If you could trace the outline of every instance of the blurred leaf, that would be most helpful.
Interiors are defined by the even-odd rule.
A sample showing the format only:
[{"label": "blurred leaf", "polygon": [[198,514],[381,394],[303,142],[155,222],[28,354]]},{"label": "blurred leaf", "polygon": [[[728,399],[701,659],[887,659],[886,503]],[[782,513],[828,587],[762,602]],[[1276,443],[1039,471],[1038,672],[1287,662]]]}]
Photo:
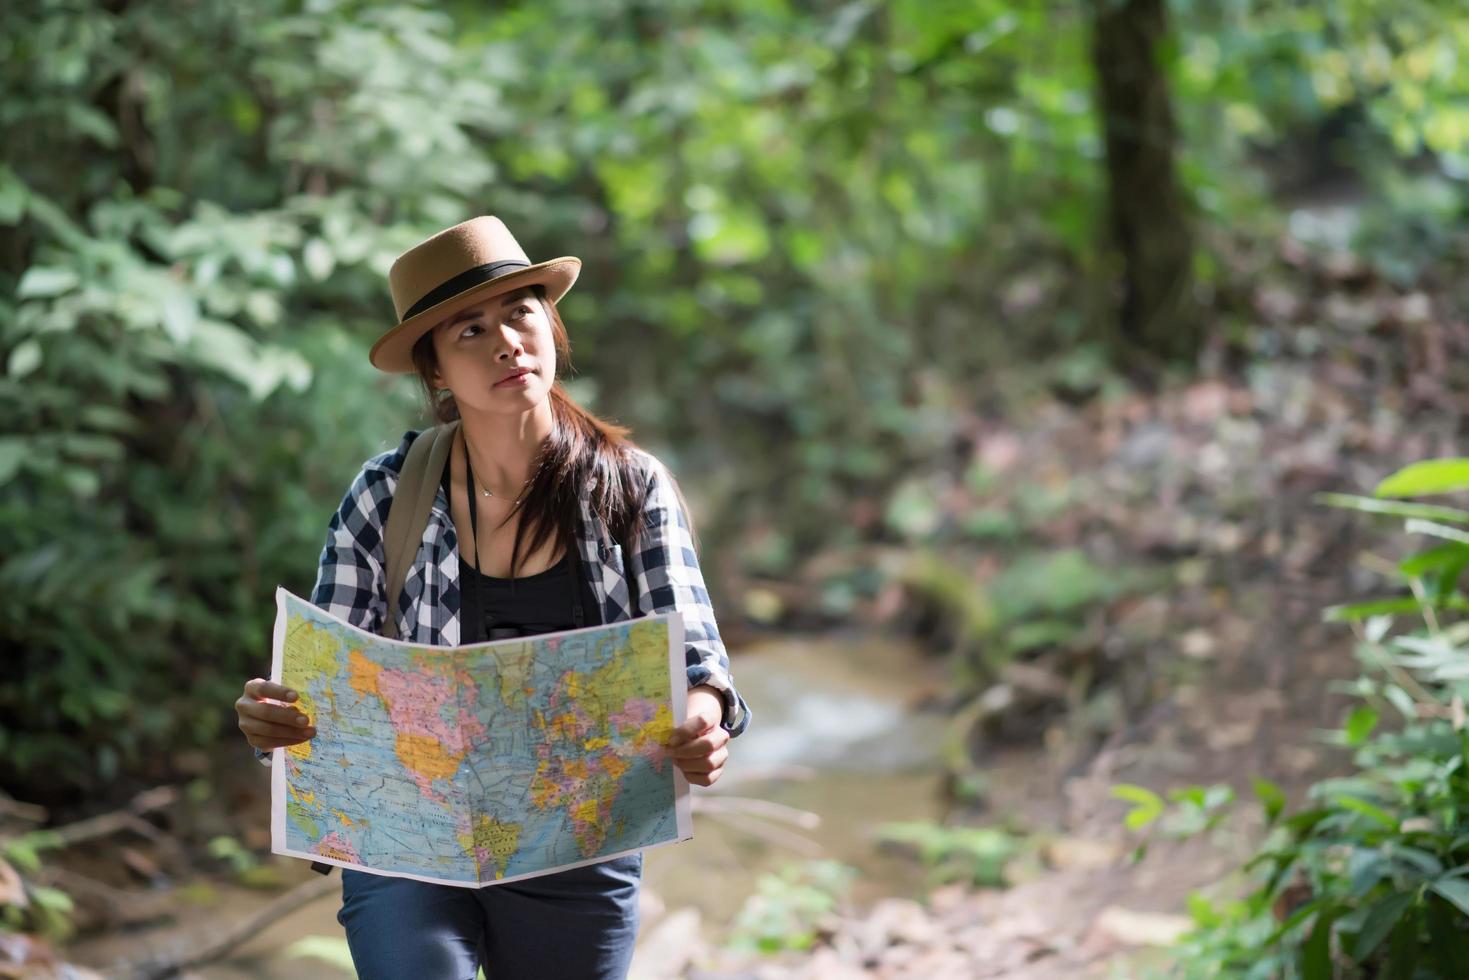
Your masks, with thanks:
[{"label": "blurred leaf", "polygon": [[1406,522],[1405,529],[1408,533],[1426,534],[1442,538],[1462,544],[1469,544],[1469,532],[1453,527],[1419,519],[1411,519]]},{"label": "blurred leaf", "polygon": [[1322,909],[1317,915],[1310,934],[1303,948],[1302,969],[1302,980],[1333,980],[1330,950],[1330,940],[1334,921],[1342,915],[1340,909]]},{"label": "blurred leaf", "polygon": [[1352,948],[1353,959],[1360,963],[1373,953],[1396,925],[1403,915],[1416,902],[1416,892],[1406,892],[1389,895],[1371,906]]},{"label": "blurred leaf", "polygon": [[25,441],[18,437],[0,436],[0,487],[10,481],[19,469],[25,457],[26,447]]},{"label": "blurred leaf", "polygon": [[1130,784],[1115,784],[1110,789],[1110,796],[1135,804],[1124,819],[1124,825],[1130,830],[1138,830],[1155,821],[1164,811],[1166,803],[1162,797],[1146,788]]},{"label": "blurred leaf", "polygon": [[1104,569],[1094,564],[1079,550],[1068,549],[1051,552],[1025,555],[1010,564],[1000,575],[992,588],[995,603],[1005,622],[1040,613],[1060,614],[1078,609],[1094,602],[1115,597],[1133,586],[1133,575],[1126,569]]},{"label": "blurred leaf", "polygon": [[910,538],[921,538],[931,534],[936,530],[940,517],[939,510],[932,491],[924,482],[915,480],[902,483],[887,506],[886,523],[900,534]]},{"label": "blurred leaf", "polygon": [[1385,980],[1412,980],[1415,972],[1419,955],[1418,935],[1419,931],[1418,915],[1416,909],[1409,909],[1390,933],[1388,957],[1383,974]]},{"label": "blurred leaf", "polygon": [[1338,796],[1331,801],[1338,806],[1351,810],[1368,817],[1375,822],[1385,827],[1396,829],[1399,822],[1382,808],[1362,799],[1346,796]]},{"label": "blurred leaf", "polygon": [[[1408,596],[1399,598],[1373,600],[1345,605],[1328,607],[1323,613],[1323,617],[1329,621],[1358,621],[1386,615],[1401,614],[1417,614],[1422,607],[1416,598]],[[1447,604],[1454,606],[1462,605],[1460,600],[1452,599]]]},{"label": "blurred leaf", "polygon": [[1460,878],[1439,878],[1430,884],[1429,889],[1455,905],[1463,913],[1469,916],[1469,883]]},{"label": "blurred leaf", "polygon": [[1312,498],[1317,502],[1336,507],[1389,516],[1407,518],[1413,517],[1437,521],[1469,523],[1469,511],[1436,505],[1392,501],[1335,493],[1321,493]]},{"label": "blurred leaf", "polygon": [[1344,729],[1347,744],[1354,746],[1362,744],[1375,728],[1378,721],[1378,711],[1366,706],[1358,706],[1350,714],[1345,724]]},{"label": "blurred leaf", "polygon": [[42,908],[56,912],[69,913],[74,910],[74,903],[69,895],[59,889],[46,886],[32,885],[28,890],[29,898]]},{"label": "blurred leaf", "polygon": [[23,341],[13,349],[8,360],[7,372],[10,377],[17,379],[23,378],[38,368],[42,362],[42,353],[39,342],[33,338]]},{"label": "blurred leaf", "polygon": [[1438,898],[1429,897],[1427,908],[1427,917],[1431,952],[1439,970],[1439,975],[1447,977],[1469,976],[1469,938],[1462,929],[1463,915],[1457,915],[1448,903]]},{"label": "blurred leaf", "polygon": [[318,281],[325,280],[331,275],[336,263],[336,259],[330,247],[320,238],[312,238],[307,243],[303,252],[303,264],[309,276]]},{"label": "blurred leaf", "polygon": [[20,220],[24,213],[27,195],[25,186],[9,168],[0,165],[0,225],[14,225]]},{"label": "blurred leaf", "polygon": [[1265,779],[1257,777],[1252,780],[1253,791],[1263,806],[1267,824],[1273,824],[1284,810],[1286,799],[1283,791],[1277,784]]},{"label": "blurred leaf", "polygon": [[26,270],[16,288],[16,296],[21,299],[43,298],[57,296],[71,291],[80,284],[80,277],[70,269],[33,266]]},{"label": "blurred leaf", "polygon": [[1469,459],[1459,458],[1447,458],[1414,463],[1400,470],[1382,481],[1373,491],[1377,497],[1409,497],[1452,492],[1469,488]]},{"label": "blurred leaf", "polygon": [[1451,543],[1435,547],[1406,558],[1399,565],[1399,569],[1405,577],[1421,577],[1430,572],[1437,571],[1456,566],[1462,567],[1469,559],[1469,546]]}]

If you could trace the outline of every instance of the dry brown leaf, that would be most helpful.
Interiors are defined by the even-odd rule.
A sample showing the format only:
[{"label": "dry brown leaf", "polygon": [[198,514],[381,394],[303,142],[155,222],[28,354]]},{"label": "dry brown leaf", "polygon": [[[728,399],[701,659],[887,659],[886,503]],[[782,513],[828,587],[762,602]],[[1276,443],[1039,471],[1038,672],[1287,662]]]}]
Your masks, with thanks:
[{"label": "dry brown leaf", "polygon": [[19,908],[25,908],[29,902],[21,877],[9,863],[0,857],[0,906],[13,906]]}]

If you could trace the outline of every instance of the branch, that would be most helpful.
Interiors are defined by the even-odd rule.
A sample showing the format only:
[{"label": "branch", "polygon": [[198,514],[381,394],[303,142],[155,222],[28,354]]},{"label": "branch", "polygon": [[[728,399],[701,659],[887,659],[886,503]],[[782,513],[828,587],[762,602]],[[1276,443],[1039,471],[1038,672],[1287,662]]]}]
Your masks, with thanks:
[{"label": "branch", "polygon": [[49,817],[46,808],[37,804],[25,803],[16,800],[0,789],[0,816],[4,816],[30,823],[42,823]]},{"label": "branch", "polygon": [[301,907],[338,890],[341,884],[337,879],[312,875],[313,879],[298,885],[253,914],[241,920],[191,948],[184,948],[172,954],[163,954],[140,964],[133,965],[131,975],[139,980],[166,980],[186,970],[218,959],[242,943],[253,938],[270,925]]},{"label": "branch", "polygon": [[775,802],[756,798],[724,796],[699,796],[694,799],[693,811],[710,814],[743,812],[775,821],[788,823],[806,830],[814,830],[820,826],[822,820],[818,814]]}]

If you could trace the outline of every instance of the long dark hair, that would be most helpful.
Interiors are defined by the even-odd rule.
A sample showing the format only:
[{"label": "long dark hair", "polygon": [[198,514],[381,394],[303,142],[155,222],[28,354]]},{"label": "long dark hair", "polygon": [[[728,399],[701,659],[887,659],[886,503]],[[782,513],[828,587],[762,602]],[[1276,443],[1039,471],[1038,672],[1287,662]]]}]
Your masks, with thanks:
[{"label": "long dark hair", "polygon": [[[544,287],[538,284],[531,287],[551,323],[557,358],[557,376],[549,389],[555,427],[542,447],[527,490],[505,520],[520,516],[512,548],[510,576],[514,577],[522,553],[534,553],[553,535],[568,549],[577,547],[576,530],[580,517],[580,502],[592,473],[598,477],[590,502],[592,510],[609,529],[617,541],[634,548],[646,499],[646,479],[631,452],[637,448],[629,437],[629,429],[600,418],[578,405],[563,388],[558,376],[570,365],[570,345],[567,331],[554,304],[546,299]],[[437,363],[430,332],[423,335],[413,346],[412,356],[432,417],[441,424],[461,417],[451,392],[433,386]]]}]

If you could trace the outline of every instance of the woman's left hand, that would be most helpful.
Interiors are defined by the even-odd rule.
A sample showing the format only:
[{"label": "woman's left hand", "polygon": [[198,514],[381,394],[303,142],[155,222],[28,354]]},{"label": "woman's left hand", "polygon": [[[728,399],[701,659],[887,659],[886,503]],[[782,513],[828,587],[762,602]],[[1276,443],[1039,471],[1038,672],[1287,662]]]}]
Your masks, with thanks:
[{"label": "woman's left hand", "polygon": [[701,685],[688,690],[687,720],[673,730],[671,737],[664,744],[664,752],[683,773],[690,783],[702,786],[711,786],[720,776],[728,757],[727,744],[731,736],[719,725],[723,717],[724,702],[720,693],[712,687]]}]

